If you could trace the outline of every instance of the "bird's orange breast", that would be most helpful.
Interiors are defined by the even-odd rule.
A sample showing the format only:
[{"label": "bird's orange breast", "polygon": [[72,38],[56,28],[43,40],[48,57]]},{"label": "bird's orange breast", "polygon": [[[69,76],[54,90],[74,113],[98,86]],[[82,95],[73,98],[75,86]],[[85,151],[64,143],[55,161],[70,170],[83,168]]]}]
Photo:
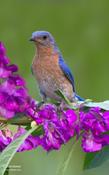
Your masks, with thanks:
[{"label": "bird's orange breast", "polygon": [[42,57],[38,56],[34,58],[32,66],[33,71],[33,75],[34,73],[36,79],[38,82],[40,89],[45,92],[47,96],[53,98],[53,95],[55,99],[55,96],[54,91],[58,90],[56,89],[61,89],[65,94],[67,97],[71,99],[72,98],[73,90],[72,86],[68,79],[65,76],[59,65],[58,55],[56,54],[54,55],[49,55]]}]

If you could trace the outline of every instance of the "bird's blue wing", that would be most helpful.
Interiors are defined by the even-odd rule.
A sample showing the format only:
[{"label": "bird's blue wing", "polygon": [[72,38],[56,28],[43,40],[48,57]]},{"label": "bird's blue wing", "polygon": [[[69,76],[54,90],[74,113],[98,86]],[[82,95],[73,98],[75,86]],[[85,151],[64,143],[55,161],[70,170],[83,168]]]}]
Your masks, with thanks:
[{"label": "bird's blue wing", "polygon": [[64,74],[71,83],[73,88],[74,93],[75,92],[74,81],[73,75],[70,69],[66,63],[65,62],[63,58],[62,57],[61,55],[59,58],[59,65]]}]

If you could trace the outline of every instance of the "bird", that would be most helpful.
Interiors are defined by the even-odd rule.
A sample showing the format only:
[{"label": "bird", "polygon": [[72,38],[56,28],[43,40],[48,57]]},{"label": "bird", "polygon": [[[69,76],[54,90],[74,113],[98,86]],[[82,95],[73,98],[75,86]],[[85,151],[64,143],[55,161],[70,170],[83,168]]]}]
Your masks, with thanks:
[{"label": "bird", "polygon": [[36,31],[32,33],[30,40],[30,41],[34,42],[35,46],[35,55],[33,59],[31,69],[34,76],[38,84],[40,92],[42,99],[43,102],[46,102],[47,98],[53,99],[58,101],[61,102],[62,100],[62,98],[56,94],[56,91],[61,90],[64,95],[72,102],[76,100],[74,99],[78,100],[83,101],[83,98],[76,94],[74,79],[73,75],[71,70],[65,61],[58,47],[54,38],[50,32],[46,31]]}]

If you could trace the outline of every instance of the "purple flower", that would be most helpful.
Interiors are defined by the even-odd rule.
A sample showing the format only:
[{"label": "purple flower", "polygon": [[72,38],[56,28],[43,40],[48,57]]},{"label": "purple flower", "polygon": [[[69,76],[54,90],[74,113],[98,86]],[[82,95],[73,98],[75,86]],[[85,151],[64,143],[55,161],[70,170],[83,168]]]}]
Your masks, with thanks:
[{"label": "purple flower", "polygon": [[84,151],[87,152],[92,152],[101,150],[103,146],[108,145],[109,143],[109,136],[105,134],[109,129],[109,112],[102,112],[100,108],[90,108],[88,112],[80,112],[80,118],[81,124],[80,122],[82,133],[83,131],[82,142],[82,146]]},{"label": "purple flower", "polygon": [[80,112],[78,116],[77,115],[72,109],[68,109],[64,111],[59,111],[59,109],[54,105],[48,104],[42,106],[41,109],[37,109],[37,107],[33,105],[30,109],[29,107],[29,112],[28,114],[35,120],[37,124],[41,124],[43,127],[44,134],[40,137],[40,144],[45,150],[49,151],[53,149],[60,149],[61,145],[66,143],[75,135],[77,135],[77,140],[81,135],[82,137],[82,146],[84,151],[87,152],[92,152],[101,150],[103,146],[109,144],[107,135],[102,136],[102,134],[108,131],[109,123],[109,113],[107,112],[103,113],[100,108],[90,108],[88,112],[80,111]]},{"label": "purple flower", "polygon": [[16,65],[12,64],[9,65],[10,62],[6,55],[6,50],[3,44],[0,41],[0,76],[1,80],[0,87],[0,115],[3,117],[7,118],[11,118],[15,116],[17,112],[18,113],[24,113],[26,109],[29,105],[29,99],[31,98],[28,94],[28,92],[25,86],[26,86],[26,84],[23,78],[17,74],[15,73],[18,71],[18,67]]},{"label": "purple flower", "polygon": [[0,42],[0,65],[5,65],[10,63],[8,62],[10,62],[8,57],[6,55],[6,49],[3,44],[4,43]]},{"label": "purple flower", "polygon": [[103,113],[103,121],[107,131],[109,130],[109,111],[107,111]]},{"label": "purple flower", "polygon": [[87,152],[93,152],[98,151],[102,149],[102,143],[99,141],[98,140],[96,137],[94,137],[92,133],[86,133],[83,135],[82,142],[82,146],[84,151]]},{"label": "purple flower", "polygon": [[[26,130],[24,128],[18,127],[18,129],[16,133],[15,134],[10,131],[9,129],[5,129],[1,131],[0,129],[0,152],[1,152],[13,141],[22,135],[25,134]],[[34,149],[38,146],[40,145],[40,138],[37,136],[35,136],[29,135],[25,140],[23,144],[22,144],[18,150],[18,152],[20,152]]]},{"label": "purple flower", "polygon": [[[36,149],[37,145],[38,147],[40,143],[40,140],[38,136],[35,136],[29,135],[25,140],[23,144],[22,144],[18,150],[18,152],[20,152],[29,150]],[[19,127],[16,134],[14,135],[13,140],[14,140],[24,134],[25,134],[26,130],[23,128]]]},{"label": "purple flower", "polygon": [[86,131],[91,130],[95,135],[99,135],[101,133],[108,131],[108,127],[107,123],[109,119],[108,118],[108,112],[106,115],[104,112],[104,115],[102,111],[101,113],[101,109],[95,108],[89,108],[91,109],[87,112],[86,113],[82,111],[83,112],[80,112],[81,128],[81,129],[85,129]]},{"label": "purple flower", "polygon": [[63,139],[61,134],[55,124],[53,125],[52,121],[51,123],[49,122],[45,122],[44,127],[44,135],[41,140],[41,144],[45,150],[49,151],[50,150],[55,149],[59,149],[61,145],[62,142],[63,144]]},{"label": "purple flower", "polygon": [[4,43],[0,42],[0,56],[4,56],[6,53],[6,49],[3,44]]},{"label": "purple flower", "polygon": [[15,112],[7,109],[3,106],[0,106],[0,114],[1,116],[6,118],[9,119],[15,116]]},{"label": "purple flower", "polygon": [[70,125],[71,125],[77,120],[77,116],[75,112],[73,110],[69,109],[64,112],[64,113],[67,120],[69,124]]},{"label": "purple flower", "polygon": [[109,143],[109,135],[102,135],[96,136],[91,133],[84,133],[82,140],[82,146],[84,151],[87,152],[93,152],[100,151],[103,147],[104,146],[108,145]]},{"label": "purple flower", "polygon": [[[69,110],[62,112],[61,113],[57,111],[57,107],[55,105],[47,104],[48,105],[43,105],[40,110],[37,111],[37,116],[35,113],[36,118],[34,117],[33,118],[35,119],[36,123],[41,124],[43,127],[44,133],[42,137],[41,135],[41,141],[40,143],[45,150],[49,151],[53,149],[58,149],[60,148],[62,144],[64,144],[68,142],[72,136],[74,136],[76,120],[77,120],[77,117],[74,111],[69,109]],[[33,115],[34,116],[34,112]]]},{"label": "purple flower", "polygon": [[[14,115],[18,112],[24,112],[27,106],[29,97],[27,91],[28,90],[24,87],[24,83],[22,83],[22,86],[18,84],[21,84],[21,79],[19,82],[19,76],[18,78],[18,82],[16,77],[15,81],[14,83],[13,78],[11,81],[11,76],[9,79],[4,82],[0,85],[0,97],[2,102],[1,103],[0,109],[0,113],[3,117],[7,118],[11,118],[15,116]],[[11,115],[9,114],[8,116],[8,113],[11,113]]]},{"label": "purple flower", "polygon": [[6,50],[3,44],[3,43],[0,42],[0,78],[7,78],[13,73],[11,72],[16,72],[18,69],[16,65],[8,65],[10,62],[7,56],[6,55]]}]

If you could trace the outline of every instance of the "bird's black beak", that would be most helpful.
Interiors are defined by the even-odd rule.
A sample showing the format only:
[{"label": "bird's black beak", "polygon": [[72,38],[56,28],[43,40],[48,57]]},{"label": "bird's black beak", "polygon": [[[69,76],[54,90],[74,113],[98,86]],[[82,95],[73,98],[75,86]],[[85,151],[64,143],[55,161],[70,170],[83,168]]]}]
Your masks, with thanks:
[{"label": "bird's black beak", "polygon": [[29,41],[36,41],[32,38],[30,38]]}]

